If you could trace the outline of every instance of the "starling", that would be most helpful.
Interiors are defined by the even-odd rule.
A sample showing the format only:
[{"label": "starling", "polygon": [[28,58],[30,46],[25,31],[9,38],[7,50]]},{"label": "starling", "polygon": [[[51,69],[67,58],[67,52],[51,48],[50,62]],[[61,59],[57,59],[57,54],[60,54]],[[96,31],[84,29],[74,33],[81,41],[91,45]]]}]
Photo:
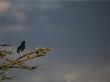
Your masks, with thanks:
[{"label": "starling", "polygon": [[18,54],[19,53],[23,51],[24,49],[25,51],[25,41],[22,41],[20,45],[17,49]]}]

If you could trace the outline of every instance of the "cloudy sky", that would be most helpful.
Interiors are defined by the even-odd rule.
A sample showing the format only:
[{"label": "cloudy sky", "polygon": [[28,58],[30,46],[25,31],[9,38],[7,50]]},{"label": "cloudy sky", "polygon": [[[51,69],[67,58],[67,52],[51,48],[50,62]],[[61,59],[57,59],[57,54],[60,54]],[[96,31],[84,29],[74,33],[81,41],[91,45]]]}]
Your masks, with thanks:
[{"label": "cloudy sky", "polygon": [[13,44],[15,46],[17,46],[22,40],[26,40],[26,49],[33,49],[37,47],[49,47],[54,49],[48,56],[42,59],[41,60],[41,65],[43,66],[43,70],[41,70],[37,72],[28,73],[24,72],[19,74],[20,76],[15,80],[12,82],[110,82],[110,4],[109,0],[104,1],[96,0],[93,1],[89,0],[82,0],[84,1],[78,0],[79,1],[72,0],[68,1],[64,0],[59,1],[57,0],[50,0],[52,1],[46,0],[13,0],[0,0],[0,41],[1,43],[5,42]]}]

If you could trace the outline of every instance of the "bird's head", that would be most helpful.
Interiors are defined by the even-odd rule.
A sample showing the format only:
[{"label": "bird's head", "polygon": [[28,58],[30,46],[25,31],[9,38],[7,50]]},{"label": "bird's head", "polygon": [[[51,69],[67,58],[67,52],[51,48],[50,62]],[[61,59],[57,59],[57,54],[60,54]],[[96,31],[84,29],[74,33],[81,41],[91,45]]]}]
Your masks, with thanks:
[{"label": "bird's head", "polygon": [[27,41],[22,41],[21,44],[25,44],[26,42]]}]

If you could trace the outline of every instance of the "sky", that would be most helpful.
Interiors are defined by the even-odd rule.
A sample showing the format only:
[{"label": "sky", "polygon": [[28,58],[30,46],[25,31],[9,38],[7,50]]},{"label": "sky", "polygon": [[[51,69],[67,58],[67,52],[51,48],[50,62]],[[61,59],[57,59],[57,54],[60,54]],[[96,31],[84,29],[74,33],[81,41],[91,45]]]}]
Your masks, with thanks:
[{"label": "sky", "polygon": [[64,0],[59,1],[57,0],[50,0],[52,1],[46,0],[30,0],[32,1],[26,0],[8,0],[4,1],[0,0],[0,42],[3,43],[3,42],[12,44],[16,47],[18,46],[21,41],[25,40],[26,42],[26,50],[33,50],[37,47],[46,47],[53,48],[53,49],[49,54],[48,56],[40,60],[40,63],[43,69],[38,71],[39,72],[20,72],[18,77],[12,82],[110,82],[110,38],[109,40],[110,32],[110,4],[109,0],[103,1],[105,0],[93,0],[95,1],[87,0],[68,0],[70,1]]}]

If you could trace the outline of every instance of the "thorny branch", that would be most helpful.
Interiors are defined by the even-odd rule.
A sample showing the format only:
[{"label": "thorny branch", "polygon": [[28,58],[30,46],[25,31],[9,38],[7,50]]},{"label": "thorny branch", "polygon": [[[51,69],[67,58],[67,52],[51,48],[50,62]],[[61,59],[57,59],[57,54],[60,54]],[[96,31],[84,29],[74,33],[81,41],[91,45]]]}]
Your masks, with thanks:
[{"label": "thorny branch", "polygon": [[15,54],[11,52],[13,51],[1,50],[0,53],[0,60],[1,58],[0,62],[1,62],[2,59],[2,63],[0,63],[0,76],[0,81],[7,80],[13,80],[14,77],[10,77],[5,74],[5,72],[10,70],[11,69],[25,69],[31,71],[32,71],[39,68],[39,65],[31,66],[26,64],[26,62],[31,60],[34,59],[39,58],[45,56],[46,56],[47,52],[48,52],[52,49],[48,48],[39,48],[34,51],[26,53],[21,54],[23,55],[19,54],[19,57],[18,57],[13,60],[8,58],[7,55]]}]

